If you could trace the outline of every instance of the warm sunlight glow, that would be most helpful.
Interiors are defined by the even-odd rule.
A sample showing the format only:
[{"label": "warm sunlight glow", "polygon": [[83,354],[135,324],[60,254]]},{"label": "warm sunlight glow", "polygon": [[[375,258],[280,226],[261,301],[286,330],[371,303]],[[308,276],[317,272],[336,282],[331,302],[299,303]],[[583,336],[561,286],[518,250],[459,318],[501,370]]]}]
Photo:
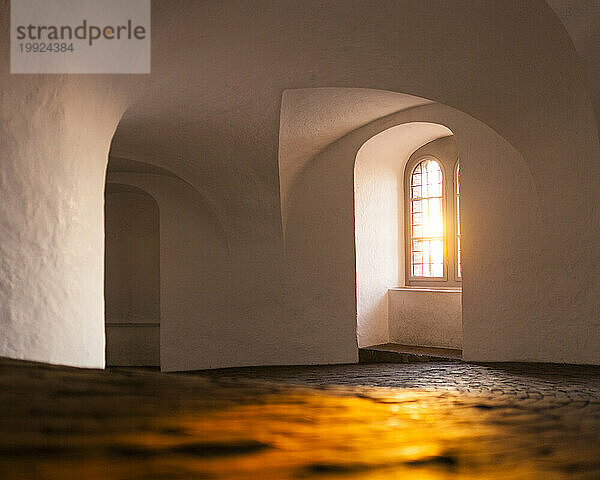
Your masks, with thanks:
[{"label": "warm sunlight glow", "polygon": [[411,177],[410,208],[411,240],[411,273],[413,277],[444,277],[444,229],[442,200],[443,192],[443,176],[440,166],[437,161],[428,159],[420,162],[414,169]]},{"label": "warm sunlight glow", "polygon": [[462,277],[461,254],[461,231],[460,208],[460,164],[457,164],[456,173],[456,224],[457,246],[457,273],[459,278]]}]

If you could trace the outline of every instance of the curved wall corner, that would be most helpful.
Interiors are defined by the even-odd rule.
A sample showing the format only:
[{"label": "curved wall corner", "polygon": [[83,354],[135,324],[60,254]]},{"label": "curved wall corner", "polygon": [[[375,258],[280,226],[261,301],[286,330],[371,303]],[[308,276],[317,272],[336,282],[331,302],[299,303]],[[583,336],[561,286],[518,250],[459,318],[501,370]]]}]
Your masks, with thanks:
[{"label": "curved wall corner", "polygon": [[74,78],[8,75],[0,77],[0,98],[2,117],[0,124],[0,154],[1,158],[0,185],[2,196],[0,207],[0,356],[74,366],[104,368],[104,304],[103,300],[104,240],[103,204],[104,178],[111,138],[124,108],[122,92],[114,81],[105,79],[101,82],[91,78]]}]

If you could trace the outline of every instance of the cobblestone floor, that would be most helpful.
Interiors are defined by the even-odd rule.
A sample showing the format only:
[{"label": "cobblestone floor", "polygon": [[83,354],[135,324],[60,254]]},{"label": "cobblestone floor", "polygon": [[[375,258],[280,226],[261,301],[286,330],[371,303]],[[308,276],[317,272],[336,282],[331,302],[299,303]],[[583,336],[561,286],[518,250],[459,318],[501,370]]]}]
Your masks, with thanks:
[{"label": "cobblestone floor", "polygon": [[297,479],[560,479],[600,479],[600,368],[539,365],[472,365],[459,362],[233,369],[178,375],[141,370],[91,371],[49,366],[0,359],[0,479]]}]

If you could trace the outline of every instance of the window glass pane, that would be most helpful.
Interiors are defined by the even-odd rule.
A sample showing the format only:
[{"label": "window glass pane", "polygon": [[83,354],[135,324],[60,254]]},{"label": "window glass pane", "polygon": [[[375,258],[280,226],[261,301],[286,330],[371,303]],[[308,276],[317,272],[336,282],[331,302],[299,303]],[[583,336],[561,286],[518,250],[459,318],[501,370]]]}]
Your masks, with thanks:
[{"label": "window glass pane", "polygon": [[437,183],[429,187],[429,196],[434,196],[441,197],[442,195],[442,185],[441,183]]},{"label": "window glass pane", "polygon": [[462,277],[461,254],[461,228],[460,205],[460,164],[457,164],[456,173],[456,179],[455,183],[456,187],[456,235],[457,252],[456,250],[457,273],[458,277]]},{"label": "window glass pane", "polygon": [[440,166],[437,161],[428,159],[421,162],[414,168],[411,178],[410,217],[411,251],[411,271],[413,277],[444,277],[444,243],[443,198],[443,176]]},{"label": "window glass pane", "polygon": [[412,258],[413,264],[422,264],[423,260],[423,257],[422,252],[413,252],[412,254]]},{"label": "window glass pane", "polygon": [[430,264],[424,264],[422,267],[422,272],[423,272],[421,276],[425,277],[429,277],[433,276],[431,274]]},{"label": "window glass pane", "polygon": [[458,242],[457,254],[458,268],[458,276],[461,277],[461,246],[460,241],[461,243],[460,235],[457,240]]},{"label": "window glass pane", "polygon": [[457,233],[460,237],[461,230],[460,232],[460,198],[461,197],[457,196],[456,204],[457,212]]},{"label": "window glass pane", "polygon": [[430,240],[430,253],[431,257],[430,259],[430,263],[437,264],[443,264],[443,240]]}]

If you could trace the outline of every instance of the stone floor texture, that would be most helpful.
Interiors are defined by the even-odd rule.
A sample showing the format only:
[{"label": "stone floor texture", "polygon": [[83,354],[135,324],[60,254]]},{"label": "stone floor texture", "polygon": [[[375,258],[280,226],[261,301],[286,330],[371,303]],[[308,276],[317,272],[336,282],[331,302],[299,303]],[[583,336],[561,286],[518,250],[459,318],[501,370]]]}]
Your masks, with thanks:
[{"label": "stone floor texture", "polygon": [[108,371],[84,370],[0,359],[0,479],[333,479],[600,479],[600,368],[594,367],[501,364],[480,365],[457,362],[228,369],[184,374],[163,374],[149,370],[121,369]]}]

